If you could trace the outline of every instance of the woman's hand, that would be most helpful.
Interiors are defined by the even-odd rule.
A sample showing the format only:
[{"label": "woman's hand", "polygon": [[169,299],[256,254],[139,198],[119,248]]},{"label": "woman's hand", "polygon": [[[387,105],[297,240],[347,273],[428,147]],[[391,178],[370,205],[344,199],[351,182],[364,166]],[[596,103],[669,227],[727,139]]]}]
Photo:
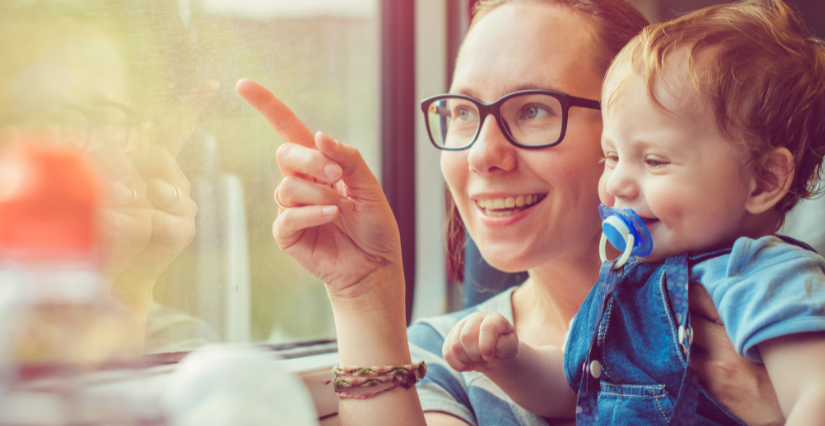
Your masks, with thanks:
[{"label": "woman's hand", "polygon": [[[277,151],[277,161],[284,179],[275,191],[276,200],[283,206],[273,226],[273,234],[279,247],[313,274],[325,282],[335,320],[339,359],[342,365],[366,366],[375,365],[402,365],[411,363],[406,331],[403,276],[399,232],[391,210],[379,184],[356,149],[336,141],[320,133],[313,135],[285,105],[260,84],[250,80],[240,80],[237,85],[237,92],[263,115],[285,142]],[[339,404],[340,424],[386,424],[389,418],[392,424],[422,426],[426,423],[415,388],[404,391],[391,391],[374,400],[342,399]]]},{"label": "woman's hand", "polygon": [[737,354],[728,336],[710,296],[702,285],[689,285],[689,297],[691,309],[691,321],[694,332],[692,358],[701,384],[719,402],[727,409],[749,425],[783,425],[785,420],[769,377],[764,365],[752,362]]},{"label": "woman's hand", "polygon": [[392,276],[399,276],[401,265],[399,232],[391,210],[378,181],[368,168],[357,149],[336,141],[320,132],[313,135],[289,108],[258,83],[250,80],[240,80],[237,85],[238,93],[262,114],[286,143],[279,147],[276,156],[279,167],[284,177],[275,194],[279,203],[287,209],[281,209],[273,226],[273,235],[280,248],[326,284],[331,297],[356,298],[372,289],[366,282],[366,278],[385,268],[397,269]]}]

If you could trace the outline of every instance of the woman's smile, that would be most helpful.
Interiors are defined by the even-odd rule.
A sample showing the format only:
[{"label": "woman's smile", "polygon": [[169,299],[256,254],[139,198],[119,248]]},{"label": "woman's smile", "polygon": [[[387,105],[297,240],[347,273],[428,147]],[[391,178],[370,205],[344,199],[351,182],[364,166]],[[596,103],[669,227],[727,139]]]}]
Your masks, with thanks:
[{"label": "woman's smile", "polygon": [[491,198],[493,197],[475,198],[476,205],[480,208],[485,215],[494,218],[499,218],[509,216],[529,209],[534,205],[543,200],[547,194],[536,193],[538,194],[526,194],[503,197]]}]

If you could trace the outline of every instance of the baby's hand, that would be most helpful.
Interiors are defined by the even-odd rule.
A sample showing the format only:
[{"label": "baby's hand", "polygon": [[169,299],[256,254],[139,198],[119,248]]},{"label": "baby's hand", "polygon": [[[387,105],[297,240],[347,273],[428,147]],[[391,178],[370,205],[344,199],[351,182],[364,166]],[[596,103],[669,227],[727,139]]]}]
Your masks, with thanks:
[{"label": "baby's hand", "polygon": [[515,358],[518,353],[519,342],[514,329],[510,322],[500,314],[492,313],[476,312],[464,318],[454,327],[446,338],[442,350],[445,361],[456,371],[474,371],[485,372],[502,367]]}]

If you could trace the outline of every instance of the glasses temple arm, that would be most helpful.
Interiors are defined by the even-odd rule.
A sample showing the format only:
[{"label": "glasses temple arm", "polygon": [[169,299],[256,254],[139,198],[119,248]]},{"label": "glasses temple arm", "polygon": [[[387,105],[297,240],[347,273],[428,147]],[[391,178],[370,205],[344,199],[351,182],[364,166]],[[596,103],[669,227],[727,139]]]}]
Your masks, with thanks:
[{"label": "glasses temple arm", "polygon": [[570,106],[573,107],[573,106],[599,110],[601,109],[601,105],[600,101],[577,97],[571,96],[569,98]]}]

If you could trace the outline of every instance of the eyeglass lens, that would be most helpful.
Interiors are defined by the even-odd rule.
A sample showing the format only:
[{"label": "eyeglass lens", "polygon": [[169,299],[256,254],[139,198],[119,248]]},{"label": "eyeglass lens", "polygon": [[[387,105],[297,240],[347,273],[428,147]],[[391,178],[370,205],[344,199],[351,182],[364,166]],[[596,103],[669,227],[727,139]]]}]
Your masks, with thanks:
[{"label": "eyeglass lens", "polygon": [[126,148],[132,127],[136,124],[131,122],[128,113],[119,107],[104,105],[89,109],[83,109],[75,107],[55,107],[29,113],[22,121],[23,127],[33,129],[47,129],[55,136],[59,136],[61,141],[68,142],[85,151],[94,151],[107,147],[122,149]]},{"label": "eyeglass lens", "polygon": [[[501,106],[501,115],[506,124],[506,129],[501,129],[509,134],[511,138],[520,144],[530,146],[537,146],[555,143],[560,138],[563,125],[563,114],[561,102],[553,96],[542,94],[527,94],[507,99]],[[459,98],[442,98],[431,102],[427,108],[427,118],[432,139],[437,145],[447,148],[462,148],[471,144],[483,123],[476,105],[468,100]]]}]

